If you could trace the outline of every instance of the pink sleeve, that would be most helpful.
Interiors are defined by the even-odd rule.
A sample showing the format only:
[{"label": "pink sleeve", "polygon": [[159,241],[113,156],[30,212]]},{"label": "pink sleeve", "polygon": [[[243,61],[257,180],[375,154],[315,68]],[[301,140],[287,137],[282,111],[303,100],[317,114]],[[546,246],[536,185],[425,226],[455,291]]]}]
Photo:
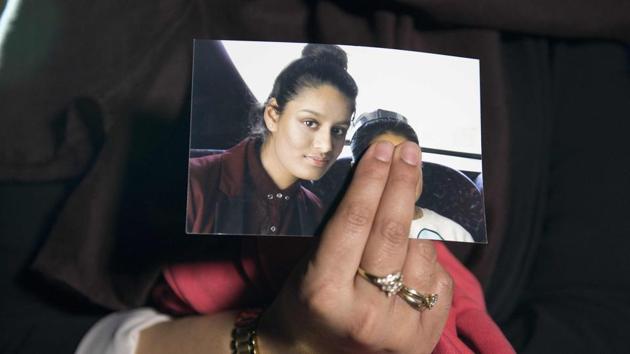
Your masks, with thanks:
[{"label": "pink sleeve", "polygon": [[452,308],[443,333],[433,353],[439,354],[462,353],[515,353],[515,351],[496,324],[489,315],[486,310],[482,289],[476,278],[451,253],[442,242],[434,242],[440,263],[453,278],[454,284]]},{"label": "pink sleeve", "polygon": [[209,314],[227,310],[248,307],[259,303],[261,299],[268,297],[261,288],[259,282],[261,275],[259,271],[260,267],[252,253],[257,250],[248,246],[255,243],[255,239],[241,240],[241,256],[233,259],[227,258],[208,261],[173,264],[163,269],[163,282],[154,287],[153,298],[160,308],[170,314],[181,315],[196,313]]},{"label": "pink sleeve", "polygon": [[[254,291],[248,279],[256,279],[261,275],[257,270],[260,265],[248,256],[241,259],[242,269],[237,268],[233,260],[183,264],[171,266],[165,269],[163,273],[167,288],[156,300],[170,313],[176,314],[199,313],[207,314],[229,309],[239,308],[251,303],[261,296],[262,292]],[[453,300],[448,319],[441,337],[433,352],[438,354],[457,353],[516,353],[512,347],[486,310],[482,289],[476,278],[459,262],[441,242],[435,242],[439,262],[449,273],[454,281]]]},{"label": "pink sleeve", "polygon": [[194,313],[209,314],[239,307],[247,296],[246,292],[247,288],[246,280],[241,275],[232,260],[179,264],[170,266],[164,269],[163,275],[169,289],[160,292],[158,287],[154,288],[154,300],[168,313],[180,315]]}]

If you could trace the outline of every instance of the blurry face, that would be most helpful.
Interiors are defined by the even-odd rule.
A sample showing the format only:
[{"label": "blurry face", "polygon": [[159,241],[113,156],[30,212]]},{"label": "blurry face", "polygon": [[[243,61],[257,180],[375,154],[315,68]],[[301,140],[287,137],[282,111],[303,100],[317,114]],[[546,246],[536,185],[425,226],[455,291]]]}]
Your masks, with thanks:
[{"label": "blurry face", "polygon": [[276,184],[282,189],[287,187],[299,179],[306,180],[316,180],[322,177],[341,152],[344,145],[346,133],[349,126],[351,113],[349,100],[339,91],[331,85],[324,84],[315,88],[304,88],[291,101],[287,102],[281,114],[275,108],[275,100],[271,100],[265,109],[264,115],[265,123],[270,133],[265,141],[261,153],[263,165]]},{"label": "blurry face", "polygon": [[[391,143],[396,146],[408,140],[404,137],[387,131],[377,136],[372,140],[370,144],[378,142],[387,141]],[[419,198],[422,192],[422,171],[420,168],[420,178],[417,185],[416,190],[416,200]]]}]

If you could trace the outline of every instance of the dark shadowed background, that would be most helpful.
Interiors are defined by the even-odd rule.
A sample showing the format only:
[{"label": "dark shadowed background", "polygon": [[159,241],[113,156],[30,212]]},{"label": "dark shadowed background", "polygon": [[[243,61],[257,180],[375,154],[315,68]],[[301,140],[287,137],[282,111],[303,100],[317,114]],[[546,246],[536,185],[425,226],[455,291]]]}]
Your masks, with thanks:
[{"label": "dark shadowed background", "polygon": [[142,305],[162,263],[183,258],[215,256],[230,249],[229,243],[183,237],[192,53],[192,38],[267,40],[357,44],[433,52],[481,58],[483,152],[490,163],[484,166],[489,246],[451,246],[483,284],[489,311],[519,352],[629,352],[630,278],[630,236],[630,171],[627,132],[630,109],[630,4],[626,1],[575,2],[455,1],[448,4],[421,0],[361,2],[354,6],[342,1],[152,1],[87,3],[74,0],[12,0],[5,9],[15,8],[10,26],[2,29],[0,72],[0,237],[1,267],[0,351],[10,353],[71,352],[90,325],[110,310]]}]

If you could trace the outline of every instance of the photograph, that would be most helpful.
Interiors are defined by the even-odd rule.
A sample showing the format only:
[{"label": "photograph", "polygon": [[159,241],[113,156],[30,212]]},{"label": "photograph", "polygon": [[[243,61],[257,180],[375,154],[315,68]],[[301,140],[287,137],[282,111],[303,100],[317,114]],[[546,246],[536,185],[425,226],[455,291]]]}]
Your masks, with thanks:
[{"label": "photograph", "polygon": [[357,162],[371,144],[384,141],[397,145],[410,140],[422,147],[421,178],[416,189],[416,202],[409,238],[482,243],[487,243],[483,197],[479,60],[437,54],[371,47],[308,43],[194,40],[186,230],[187,234],[291,236],[313,236],[320,230],[327,214],[333,210],[343,195],[346,182]]},{"label": "photograph", "polygon": [[630,155],[630,1],[278,1],[42,1],[0,0],[0,257],[3,265],[0,274],[0,353],[153,354],[255,354],[294,353],[401,354],[630,353],[630,163],[624,163]]}]

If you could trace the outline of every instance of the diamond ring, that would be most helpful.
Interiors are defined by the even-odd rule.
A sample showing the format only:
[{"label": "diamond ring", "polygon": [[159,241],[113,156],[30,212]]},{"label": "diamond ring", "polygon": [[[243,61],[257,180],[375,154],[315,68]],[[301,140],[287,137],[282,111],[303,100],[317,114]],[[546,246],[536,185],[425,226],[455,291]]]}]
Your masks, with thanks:
[{"label": "diamond ring", "polygon": [[382,291],[386,293],[388,297],[395,295],[403,288],[403,277],[401,272],[391,273],[386,275],[382,277],[376,276],[367,272],[359,267],[357,273],[362,277],[377,287]]}]

